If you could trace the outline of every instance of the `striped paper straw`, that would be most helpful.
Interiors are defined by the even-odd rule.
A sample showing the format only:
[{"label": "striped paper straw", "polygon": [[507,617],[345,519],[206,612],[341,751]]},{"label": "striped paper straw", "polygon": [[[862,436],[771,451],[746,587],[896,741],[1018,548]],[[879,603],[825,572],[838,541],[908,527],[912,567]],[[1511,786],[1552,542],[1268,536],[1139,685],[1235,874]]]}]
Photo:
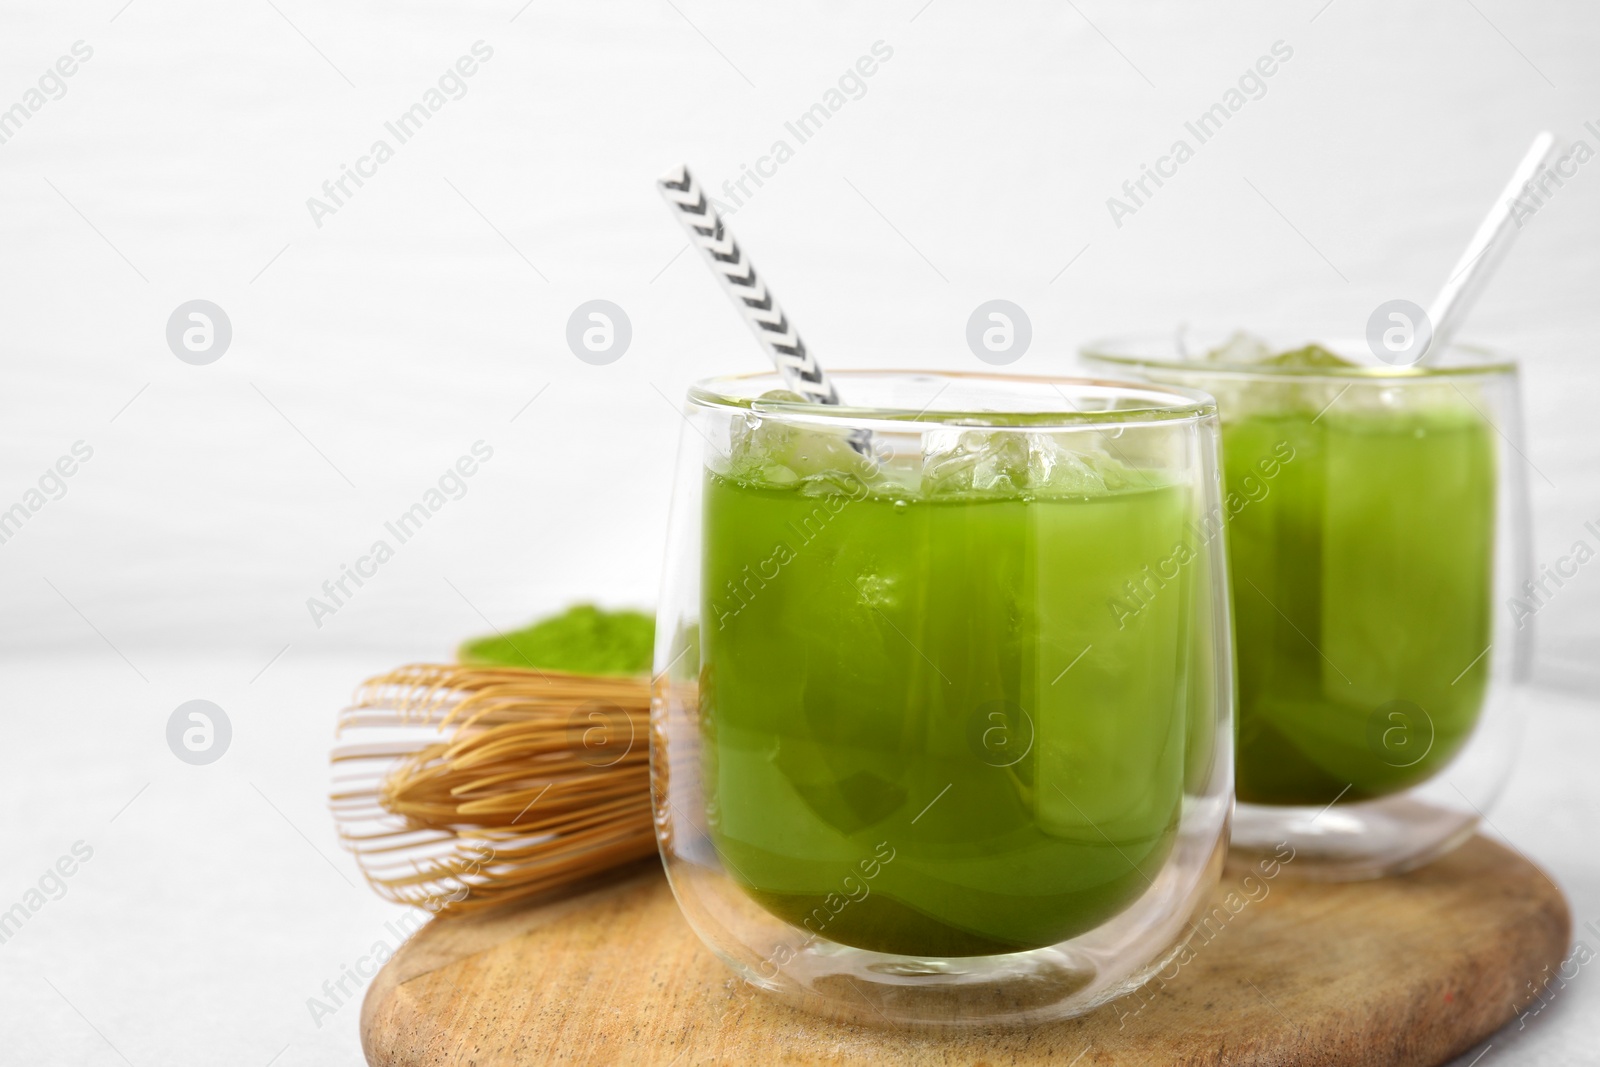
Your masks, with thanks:
[{"label": "striped paper straw", "polygon": [[658,188],[722,285],[790,388],[812,402],[839,405],[839,395],[823,369],[810,354],[796,330],[731,234],[685,165],[678,167],[657,181]]}]

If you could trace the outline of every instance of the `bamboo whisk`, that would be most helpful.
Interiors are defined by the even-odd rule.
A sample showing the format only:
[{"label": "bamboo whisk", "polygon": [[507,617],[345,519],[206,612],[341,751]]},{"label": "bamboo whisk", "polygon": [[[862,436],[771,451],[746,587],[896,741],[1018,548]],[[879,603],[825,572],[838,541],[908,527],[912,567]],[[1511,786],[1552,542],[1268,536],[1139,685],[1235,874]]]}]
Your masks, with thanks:
[{"label": "bamboo whisk", "polygon": [[343,839],[375,891],[388,899],[454,915],[548,890],[656,851],[648,768],[649,682],[641,678],[592,677],[537,670],[416,664],[367,680],[339,718],[331,805]]}]

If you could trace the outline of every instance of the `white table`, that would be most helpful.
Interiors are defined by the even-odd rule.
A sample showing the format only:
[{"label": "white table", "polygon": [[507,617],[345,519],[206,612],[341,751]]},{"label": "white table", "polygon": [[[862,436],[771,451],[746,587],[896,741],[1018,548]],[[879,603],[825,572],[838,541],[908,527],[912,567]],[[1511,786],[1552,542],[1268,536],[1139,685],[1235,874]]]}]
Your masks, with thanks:
[{"label": "white table", "polygon": [[[381,901],[365,887],[349,857],[339,849],[325,802],[332,716],[361,677],[391,664],[384,656],[281,660],[251,684],[258,663],[151,659],[138,664],[152,680],[144,684],[108,649],[97,654],[5,665],[13,765],[0,781],[0,806],[10,814],[0,908],[9,908],[80,839],[94,852],[0,949],[0,981],[8,1006],[0,1016],[0,1046],[8,1063],[84,1065],[256,1065],[280,1067],[358,1063],[358,992],[339,1007],[324,989],[377,945],[395,948],[394,924],[406,910]],[[1537,693],[1517,771],[1490,829],[1547,869],[1567,893],[1577,923],[1600,920],[1600,863],[1592,824],[1600,813],[1600,781],[1592,772],[1592,755],[1600,744],[1600,715],[1594,705],[1551,693]],[[1541,1066],[1589,1063],[1600,1036],[1600,971],[1592,963],[1551,1000],[1551,1007],[1498,1035],[1480,1063]],[[185,766],[168,751],[160,730],[172,708],[195,696],[212,700],[227,711],[235,731],[228,754],[210,766]],[[1580,930],[1591,948],[1600,948],[1600,936]],[[311,997],[338,1010],[309,1007]]]}]

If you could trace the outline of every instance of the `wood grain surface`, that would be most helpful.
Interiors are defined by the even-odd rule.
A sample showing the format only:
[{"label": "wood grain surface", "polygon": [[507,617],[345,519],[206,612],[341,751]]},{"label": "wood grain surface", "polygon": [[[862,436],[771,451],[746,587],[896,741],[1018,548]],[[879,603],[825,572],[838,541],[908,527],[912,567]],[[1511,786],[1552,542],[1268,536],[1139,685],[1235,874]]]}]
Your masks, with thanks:
[{"label": "wood grain surface", "polygon": [[[368,990],[360,1023],[368,1063],[382,1067],[620,1063],[661,1065],[910,1063],[915,1064],[1233,1065],[1437,1065],[1464,1051],[1514,1017],[1544,967],[1557,968],[1569,944],[1570,918],[1565,898],[1545,874],[1509,850],[1480,837],[1426,868],[1394,879],[1342,885],[1275,879],[1230,917],[1174,976],[1077,1019],[1027,1028],[927,1029],[837,1023],[783,1004],[735,979],[686,926],[656,861],[633,865],[598,884],[540,904],[428,924],[388,962]],[[1240,894],[1250,867],[1231,861],[1216,895]]]}]

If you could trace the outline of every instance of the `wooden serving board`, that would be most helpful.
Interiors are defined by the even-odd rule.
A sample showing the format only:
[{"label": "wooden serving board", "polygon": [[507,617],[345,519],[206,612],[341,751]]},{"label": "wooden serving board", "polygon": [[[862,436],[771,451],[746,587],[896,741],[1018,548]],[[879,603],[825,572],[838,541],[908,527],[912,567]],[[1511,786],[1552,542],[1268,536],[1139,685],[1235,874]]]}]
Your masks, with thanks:
[{"label": "wooden serving board", "polygon": [[[1294,882],[1285,873],[1233,917],[1168,984],[1123,998],[1077,1019],[1033,1027],[925,1030],[835,1023],[787,1006],[740,982],[702,946],[680,915],[657,861],[636,864],[592,886],[543,903],[458,919],[433,921],[414,936],[378,974],[367,994],[360,1022],[368,1063],[382,1067],[620,1063],[657,1065],[854,1063],[1128,1065],[1437,1065],[1467,1050],[1514,1017],[1543,968],[1558,968],[1572,931],[1566,900],[1545,874],[1509,850],[1480,837],[1421,870],[1397,878],[1354,884]],[[1251,868],[1230,862],[1216,897],[1238,890]]]}]

